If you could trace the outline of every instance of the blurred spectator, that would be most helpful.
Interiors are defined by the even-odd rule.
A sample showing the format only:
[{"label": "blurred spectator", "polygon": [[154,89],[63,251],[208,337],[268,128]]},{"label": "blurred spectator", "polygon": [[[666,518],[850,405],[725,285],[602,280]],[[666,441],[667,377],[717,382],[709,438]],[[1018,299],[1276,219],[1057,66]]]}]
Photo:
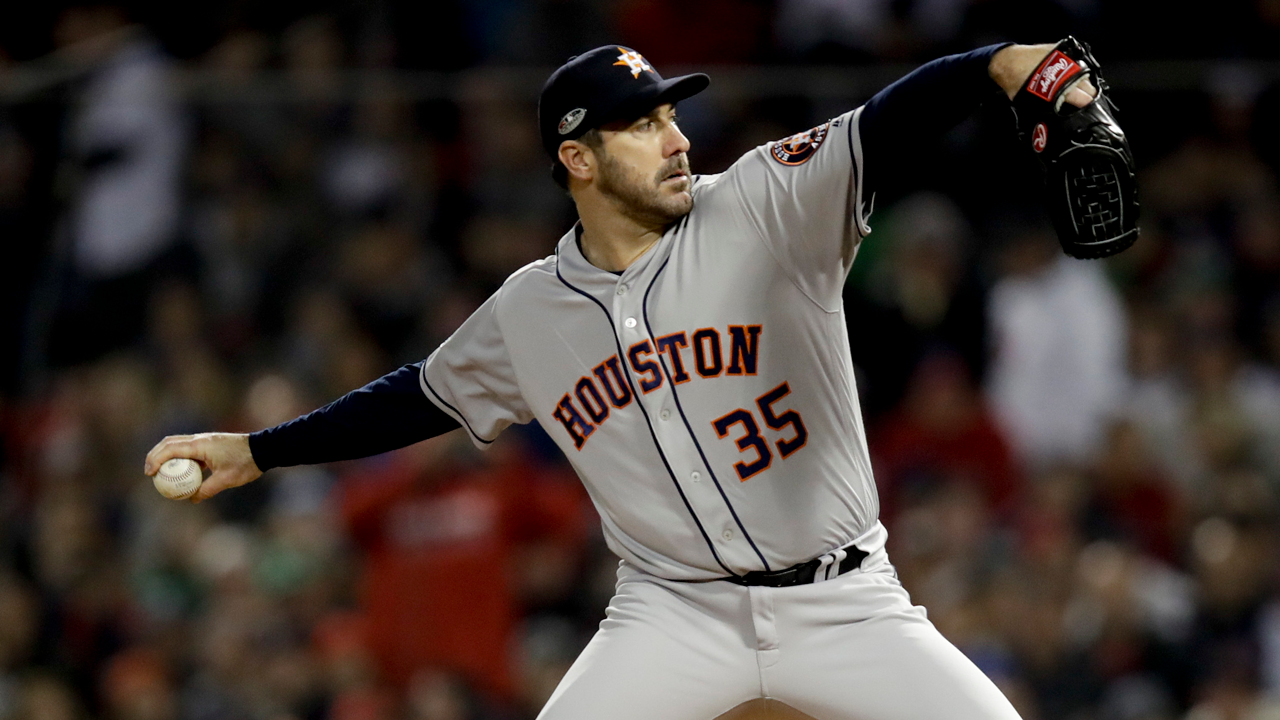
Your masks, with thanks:
[{"label": "blurred spectator", "polygon": [[1006,515],[1012,511],[1020,489],[1020,476],[1005,440],[995,424],[961,362],[953,356],[939,355],[924,360],[919,364],[901,410],[885,420],[872,435],[872,448],[881,502],[881,516],[890,523],[898,510],[914,504],[914,500],[950,484],[961,484],[976,490],[988,508],[999,515]]},{"label": "blurred spectator", "polygon": [[69,120],[66,156],[70,196],[63,229],[69,242],[69,266],[60,309],[48,349],[52,360],[60,365],[94,358],[106,351],[133,343],[139,335],[149,283],[163,257],[178,241],[182,164],[187,144],[185,122],[167,80],[168,61],[157,43],[141,27],[129,24],[123,10],[107,4],[70,7],[60,18],[55,35],[63,56],[88,72],[83,85],[76,93],[75,107]]},{"label": "blurred spectator", "polygon": [[370,223],[359,228],[341,248],[335,264],[335,276],[361,327],[367,331],[385,355],[401,362],[420,361],[432,348],[415,347],[421,316],[431,311],[446,286],[446,276],[440,256],[425,252],[406,227],[387,223]]},{"label": "blurred spectator", "polygon": [[1198,707],[1192,709],[1192,714],[1216,707],[1217,712],[1252,718],[1245,708],[1265,701],[1259,694],[1261,662],[1261,612],[1271,584],[1271,576],[1262,570],[1274,553],[1274,538],[1255,523],[1232,522],[1222,517],[1210,517],[1197,526],[1192,537],[1195,570],[1201,609],[1196,624],[1195,652],[1201,661],[1197,664],[1196,683]]},{"label": "blurred spectator", "polygon": [[976,273],[968,268],[972,229],[955,201],[940,193],[926,192],[914,194],[894,205],[876,227],[876,240],[863,245],[845,296],[847,320],[851,337],[875,337],[876,343],[854,343],[851,349],[855,365],[867,374],[860,384],[864,410],[872,419],[893,407],[901,399],[920,359],[930,353],[956,353],[974,379],[981,380],[987,364],[985,294]]},{"label": "blurred spectator", "polygon": [[811,61],[865,59],[883,49],[892,41],[895,20],[893,4],[887,0],[877,0],[869,2],[847,3],[829,0],[785,0],[778,4],[776,23],[780,44],[793,55]]},{"label": "blurred spectator", "polygon": [[[695,4],[684,3],[673,0],[620,0],[614,8],[616,29],[623,43],[637,49],[664,67],[683,64],[734,64],[758,59],[762,53],[762,45],[768,38],[768,3],[757,0],[708,0]],[[552,64],[564,61],[557,58]]]},{"label": "blurred spectator", "polygon": [[417,672],[410,680],[406,694],[406,720],[467,720],[475,716],[477,709],[473,694],[468,688],[465,682],[456,676],[442,672],[423,669]]},{"label": "blurred spectator", "polygon": [[217,422],[229,414],[234,400],[231,380],[221,360],[208,342],[209,331],[202,299],[191,285],[167,282],[157,286],[152,294],[148,316],[147,340],[153,361],[160,372],[161,387],[157,420],[166,428],[178,431],[194,431]]},{"label": "blurred spectator", "polygon": [[[479,465],[457,446],[467,439],[456,435],[425,442],[390,456],[384,466],[375,465],[343,480],[343,510],[353,538],[366,553],[362,603],[368,619],[370,647],[387,678],[403,688],[420,669],[460,672],[473,686],[508,700],[515,698],[511,653],[522,587],[538,581],[542,594],[565,595],[575,565],[573,561],[583,532],[583,498],[576,485],[535,471],[520,456],[491,449],[489,463]],[[529,544],[553,541],[554,553],[528,554]]]},{"label": "blurred spectator", "polygon": [[18,375],[24,341],[33,329],[26,327],[29,294],[35,283],[40,257],[47,243],[41,239],[36,203],[37,190],[32,187],[35,161],[33,149],[0,111],[0,237],[8,238],[5,262],[0,264],[0,308],[5,309],[0,315],[0,395],[12,395],[17,389]]},{"label": "blurred spectator", "polygon": [[1022,462],[1033,468],[1056,462],[1085,463],[1101,445],[1103,421],[1115,410],[1125,383],[1123,355],[1127,332],[1120,299],[1096,263],[1076,261],[1062,256],[1051,240],[1035,233],[1021,235],[1004,251],[1003,276],[992,288],[988,308],[995,355],[987,384],[994,410]]},{"label": "blurred spectator", "polygon": [[1086,521],[1092,535],[1121,541],[1155,558],[1171,563],[1179,559],[1178,538],[1182,536],[1185,510],[1181,494],[1173,483],[1161,475],[1151,462],[1141,436],[1134,426],[1123,422],[1110,425],[1094,473],[1094,486]]},{"label": "blurred spectator", "polygon": [[25,677],[18,688],[17,697],[13,712],[10,716],[17,720],[80,720],[87,717],[82,704],[68,685],[54,675],[46,672],[34,672]]},{"label": "blurred spectator", "polygon": [[408,109],[394,94],[392,88],[375,88],[368,89],[370,96],[355,106],[351,135],[338,140],[322,162],[319,183],[339,213],[357,218],[394,216],[409,201],[406,196],[408,169],[406,165],[411,155],[406,143],[411,130],[406,114]]},{"label": "blurred spectator", "polygon": [[1164,312],[1148,307],[1135,309],[1132,316],[1129,349],[1129,375],[1128,392],[1121,413],[1142,436],[1143,442],[1153,452],[1154,460],[1168,476],[1178,484],[1184,494],[1192,493],[1197,475],[1195,454],[1189,438],[1190,397],[1184,377],[1178,364],[1177,340],[1173,321]]},{"label": "blurred spectator", "polygon": [[178,708],[176,699],[169,675],[163,659],[140,649],[122,652],[111,659],[102,675],[102,692],[106,717],[112,720],[176,720]]},{"label": "blurred spectator", "polygon": [[370,336],[358,324],[352,307],[332,287],[314,287],[299,293],[295,299],[290,320],[281,344],[282,360],[317,398],[328,399],[335,398],[380,376],[387,364]]},{"label": "blurred spectator", "polygon": [[6,575],[0,575],[0,717],[6,718],[20,714],[19,709],[24,693],[22,686],[22,670],[32,658],[39,633],[40,611],[37,599],[26,585]]}]

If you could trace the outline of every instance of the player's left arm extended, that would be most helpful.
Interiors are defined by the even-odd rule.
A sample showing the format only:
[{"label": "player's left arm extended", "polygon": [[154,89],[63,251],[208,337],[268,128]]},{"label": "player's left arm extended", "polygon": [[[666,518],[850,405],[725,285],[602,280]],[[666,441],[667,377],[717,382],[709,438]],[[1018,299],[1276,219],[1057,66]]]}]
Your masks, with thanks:
[{"label": "player's left arm extended", "polygon": [[[865,104],[859,122],[865,160],[863,194],[867,196],[889,184],[916,173],[907,159],[929,150],[942,135],[968,117],[984,102],[1004,96],[1011,100],[1037,66],[1053,49],[1054,45],[1019,45],[1006,43],[983,47],[966,53],[942,57],[927,63],[880,91]],[[1092,99],[1093,87],[1081,82],[1067,97],[1067,102],[1082,107]]]},{"label": "player's left arm extended", "polygon": [[877,94],[864,106],[858,123],[865,157],[861,195],[867,197],[917,170],[913,156],[928,152],[939,137],[991,97],[1010,102],[1020,143],[1041,168],[1048,213],[1065,254],[1082,259],[1104,258],[1127,249],[1137,239],[1139,202],[1134,159],[1125,133],[1118,124],[1105,82],[1098,76],[1098,64],[1087,45],[1071,37],[1052,45],[997,45],[929,62]]}]

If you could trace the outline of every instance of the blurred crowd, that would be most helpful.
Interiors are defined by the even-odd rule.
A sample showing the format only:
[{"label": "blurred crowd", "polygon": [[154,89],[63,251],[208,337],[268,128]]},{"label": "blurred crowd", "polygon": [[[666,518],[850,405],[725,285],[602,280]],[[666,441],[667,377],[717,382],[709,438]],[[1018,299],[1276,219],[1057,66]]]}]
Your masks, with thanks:
[{"label": "blurred crowd", "polygon": [[[636,47],[659,66],[847,66],[850,76],[883,62],[912,62],[1002,39],[1036,41],[1079,32],[1104,60],[1213,59],[1197,89],[1126,75],[1115,93],[1141,165],[1142,237],[1130,251],[1102,263],[1065,259],[1039,209],[1032,164],[1013,147],[1007,111],[993,103],[938,143],[902,149],[903,169],[881,195],[846,291],[847,320],[892,557],[902,580],[941,631],[1001,686],[1027,720],[1269,720],[1280,715],[1280,146],[1273,137],[1280,91],[1259,68],[1280,50],[1280,2],[1219,2],[1212,17],[1186,17],[1154,3],[1089,0],[706,0],[462,0],[431,3],[296,4],[198,3],[179,14],[166,6],[91,4],[9,10],[0,37],[0,584],[0,720],[527,720],[535,715],[603,615],[617,568],[578,480],[537,426],[511,429],[483,455],[455,434],[363,461],[279,470],[201,506],[162,500],[140,470],[146,450],[166,434],[271,427],[431,352],[513,269],[547,254],[575,217],[537,143],[527,68],[552,68],[573,52],[616,40]],[[802,130],[867,99],[851,89],[845,97],[712,92],[682,109],[695,172],[718,172],[752,146]],[[421,71],[453,72],[446,87],[422,90]],[[349,70],[385,70],[354,86]]]}]

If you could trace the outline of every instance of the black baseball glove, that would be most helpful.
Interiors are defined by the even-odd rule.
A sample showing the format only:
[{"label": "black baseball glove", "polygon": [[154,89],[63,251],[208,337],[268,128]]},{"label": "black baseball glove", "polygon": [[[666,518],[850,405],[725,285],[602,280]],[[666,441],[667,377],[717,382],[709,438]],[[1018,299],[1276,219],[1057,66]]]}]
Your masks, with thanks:
[{"label": "black baseball glove", "polygon": [[[1020,143],[1037,159],[1044,173],[1049,213],[1065,253],[1075,258],[1090,259],[1106,257],[1127,249],[1137,238],[1138,199],[1133,157],[1125,136],[1114,117],[1115,108],[1108,96],[1108,85],[1098,76],[1098,65],[1087,45],[1069,36],[1054,48],[1023,85],[1012,101]],[[1096,100],[1081,109],[1063,101],[1068,91],[1087,76],[1098,90]]]}]

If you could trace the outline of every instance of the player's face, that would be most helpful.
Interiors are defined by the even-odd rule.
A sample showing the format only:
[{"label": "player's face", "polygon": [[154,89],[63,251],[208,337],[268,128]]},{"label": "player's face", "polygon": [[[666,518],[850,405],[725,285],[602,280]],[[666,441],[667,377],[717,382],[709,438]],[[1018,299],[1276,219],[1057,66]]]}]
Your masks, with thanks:
[{"label": "player's face", "polygon": [[677,126],[674,105],[664,104],[631,123],[620,123],[602,128],[603,146],[599,159],[597,181],[600,192],[615,200],[623,212],[643,222],[667,224],[689,214],[693,205],[691,191],[692,181],[687,154],[689,142]]}]

